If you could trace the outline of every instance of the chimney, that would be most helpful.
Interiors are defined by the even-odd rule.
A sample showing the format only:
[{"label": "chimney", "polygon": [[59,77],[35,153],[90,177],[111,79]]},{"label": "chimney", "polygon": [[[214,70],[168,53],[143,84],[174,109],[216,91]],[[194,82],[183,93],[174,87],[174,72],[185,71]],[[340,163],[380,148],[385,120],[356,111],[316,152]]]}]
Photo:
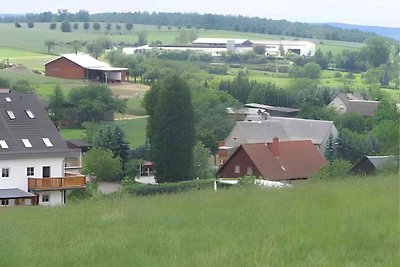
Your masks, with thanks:
[{"label": "chimney", "polygon": [[279,147],[279,139],[278,137],[274,137],[272,142],[269,147],[272,153],[275,157],[279,157],[280,156]]}]

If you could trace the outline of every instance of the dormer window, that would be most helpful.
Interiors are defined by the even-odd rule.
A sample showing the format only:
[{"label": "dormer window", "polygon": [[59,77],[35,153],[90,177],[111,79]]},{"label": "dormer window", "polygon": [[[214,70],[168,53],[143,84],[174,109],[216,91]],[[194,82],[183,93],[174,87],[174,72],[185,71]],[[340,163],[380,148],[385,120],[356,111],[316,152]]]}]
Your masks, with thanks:
[{"label": "dormer window", "polygon": [[25,147],[27,148],[31,148],[32,146],[29,140],[30,139],[22,139],[22,141]]},{"label": "dormer window", "polygon": [[42,139],[44,143],[47,147],[53,147],[53,145],[49,138],[42,138]]},{"label": "dormer window", "polygon": [[10,103],[11,102],[11,98],[7,97],[5,99],[6,102]]},{"label": "dormer window", "polygon": [[9,148],[8,145],[5,140],[0,140],[0,146],[2,149],[6,149]]},{"label": "dormer window", "polygon": [[13,112],[14,111],[10,111],[8,110],[6,111],[10,119],[13,120],[16,118]]},{"label": "dormer window", "polygon": [[36,118],[35,117],[35,116],[31,110],[30,109],[26,109],[25,111],[28,117],[32,119]]}]

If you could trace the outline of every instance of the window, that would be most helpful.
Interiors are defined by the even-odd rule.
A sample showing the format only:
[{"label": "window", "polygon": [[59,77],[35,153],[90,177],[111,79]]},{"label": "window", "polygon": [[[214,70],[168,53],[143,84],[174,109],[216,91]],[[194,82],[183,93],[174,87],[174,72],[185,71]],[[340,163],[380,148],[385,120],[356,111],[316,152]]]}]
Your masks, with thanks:
[{"label": "window", "polygon": [[9,204],[9,200],[7,199],[3,199],[5,200],[1,200],[1,205],[4,206],[8,206]]},{"label": "window", "polygon": [[9,148],[5,140],[0,140],[0,147],[4,149],[5,149]]},{"label": "window", "polygon": [[53,145],[49,138],[42,138],[42,139],[44,143],[47,147],[53,147]]},{"label": "window", "polygon": [[11,102],[11,98],[7,97],[5,99],[6,102]]},{"label": "window", "polygon": [[9,168],[2,168],[2,172],[1,177],[4,178],[8,178],[9,176],[9,172],[10,172]]},{"label": "window", "polygon": [[22,139],[22,141],[25,147],[29,148],[33,147],[32,146],[30,142],[29,139]]},{"label": "window", "polygon": [[42,195],[42,202],[49,202],[49,198],[50,199],[49,195]]},{"label": "window", "polygon": [[34,176],[34,167],[27,167],[27,176]]},{"label": "window", "polygon": [[253,171],[252,166],[248,166],[247,169],[247,175],[252,175],[253,173]]},{"label": "window", "polygon": [[240,173],[240,165],[235,165],[235,173],[238,174]]},{"label": "window", "polygon": [[35,117],[35,116],[31,110],[29,109],[25,110],[25,111],[29,118],[34,119]]},{"label": "window", "polygon": [[10,119],[13,120],[16,118],[13,112],[14,111],[10,111],[8,110],[6,111]]}]

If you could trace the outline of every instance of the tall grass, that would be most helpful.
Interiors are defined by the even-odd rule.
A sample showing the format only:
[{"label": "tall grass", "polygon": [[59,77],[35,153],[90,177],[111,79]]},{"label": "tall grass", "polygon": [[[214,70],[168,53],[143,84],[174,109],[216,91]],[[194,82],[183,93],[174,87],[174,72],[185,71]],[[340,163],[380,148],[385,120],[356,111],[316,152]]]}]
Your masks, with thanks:
[{"label": "tall grass", "polygon": [[0,266],[399,266],[399,182],[397,176],[374,177],[328,182],[306,182],[297,184],[289,189],[265,190],[255,188],[241,187],[215,192],[211,191],[193,191],[181,194],[150,197],[136,197],[121,195],[72,203],[56,208],[38,207],[0,208]]}]

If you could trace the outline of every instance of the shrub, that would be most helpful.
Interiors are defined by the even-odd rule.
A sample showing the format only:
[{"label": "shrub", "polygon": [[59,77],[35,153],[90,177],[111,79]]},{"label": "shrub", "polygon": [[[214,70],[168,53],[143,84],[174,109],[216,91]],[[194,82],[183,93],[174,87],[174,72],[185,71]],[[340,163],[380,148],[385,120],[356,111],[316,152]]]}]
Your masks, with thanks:
[{"label": "shrub", "polygon": [[86,21],[83,25],[84,30],[88,30],[90,28],[90,24],[87,22]]},{"label": "shrub", "polygon": [[94,30],[99,30],[101,27],[100,23],[96,22],[92,24],[94,25],[92,26]]},{"label": "shrub", "polygon": [[344,178],[349,175],[352,165],[349,161],[343,160],[333,160],[330,164],[326,164],[325,166],[321,168],[319,172],[309,177],[313,180],[321,180],[335,178]]},{"label": "shrub", "polygon": [[72,30],[71,31],[71,26],[70,22],[66,21],[63,21],[61,24],[61,31],[64,32],[71,32]]},{"label": "shrub", "polygon": [[21,28],[21,24],[19,22],[15,22],[14,24],[16,28]]},{"label": "shrub", "polygon": [[209,189],[213,188],[214,179],[207,180],[199,180],[185,181],[173,183],[169,183],[157,184],[154,185],[150,184],[145,184],[134,182],[130,180],[123,180],[122,183],[123,189],[124,191],[132,194],[144,196],[149,195],[166,194],[171,193],[175,193],[187,191],[195,189],[199,190],[202,189]]},{"label": "shrub", "polygon": [[52,30],[56,29],[57,25],[57,23],[50,23],[49,28]]},{"label": "shrub", "polygon": [[27,23],[28,27],[29,28],[33,28],[34,27],[34,23],[31,21],[30,21]]},{"label": "shrub", "polygon": [[126,23],[125,26],[126,30],[131,31],[133,28],[133,24],[131,23]]},{"label": "shrub", "polygon": [[238,184],[241,185],[253,185],[255,181],[257,178],[257,177],[249,175],[245,175],[247,176],[239,177],[238,180]]},{"label": "shrub", "polygon": [[78,23],[74,23],[73,26],[74,30],[78,30],[79,26],[79,24]]}]

